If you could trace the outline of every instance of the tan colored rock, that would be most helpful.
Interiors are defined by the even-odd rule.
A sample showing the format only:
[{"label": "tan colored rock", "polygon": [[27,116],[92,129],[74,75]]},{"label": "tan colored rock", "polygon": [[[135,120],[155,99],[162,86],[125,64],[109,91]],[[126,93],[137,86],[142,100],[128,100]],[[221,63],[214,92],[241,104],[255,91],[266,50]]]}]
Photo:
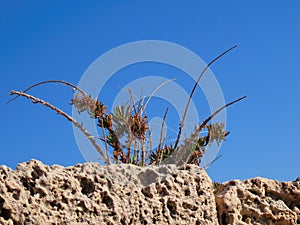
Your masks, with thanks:
[{"label": "tan colored rock", "polygon": [[113,165],[106,167],[100,166],[96,163],[87,163],[65,168],[57,165],[47,166],[35,160],[17,165],[16,171],[4,166],[0,166],[0,224],[12,224],[16,225],[31,224],[137,224],[218,224],[212,183],[205,171],[196,166],[190,165],[183,169],[177,169],[174,165],[154,166],[142,168],[131,165]]},{"label": "tan colored rock", "polygon": [[218,215],[218,220],[220,225],[230,224],[235,225],[253,224],[254,225],[269,225],[273,224],[280,225],[293,225],[300,224],[300,181],[288,182],[280,182],[263,178],[254,178],[243,181],[236,180],[227,182],[218,187],[215,193]]}]

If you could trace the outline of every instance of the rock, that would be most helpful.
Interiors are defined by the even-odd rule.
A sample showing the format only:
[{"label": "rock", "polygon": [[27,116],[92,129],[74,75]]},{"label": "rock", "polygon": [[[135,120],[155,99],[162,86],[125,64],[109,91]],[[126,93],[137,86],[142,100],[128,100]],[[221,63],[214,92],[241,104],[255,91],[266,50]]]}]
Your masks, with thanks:
[{"label": "rock", "polygon": [[112,165],[105,167],[95,163],[86,163],[64,168],[58,165],[48,166],[36,160],[32,160],[28,162],[19,164],[15,171],[5,166],[0,166],[0,224],[12,224],[16,225],[31,224],[120,224],[206,224],[218,224],[216,208],[212,182],[204,170],[194,165],[189,165],[184,168],[178,169],[175,165],[153,166],[142,168],[131,165]]},{"label": "rock", "polygon": [[292,225],[300,224],[300,181],[288,182],[280,182],[263,178],[254,178],[252,179],[248,179],[244,181],[235,180],[224,183],[215,190],[215,196],[218,214],[218,221],[220,225],[230,224],[234,225],[238,224],[242,225],[246,224],[265,225],[269,225],[273,224],[280,225]]},{"label": "rock", "polygon": [[218,185],[213,185],[210,179],[204,170],[194,165],[178,168],[174,165],[151,166],[143,168],[132,165],[112,165],[105,167],[95,163],[86,163],[64,168],[57,165],[47,166],[36,160],[20,164],[13,170],[5,166],[0,166],[0,224],[22,225],[40,224],[81,224],[164,224],[243,225],[249,224],[256,225],[292,225],[300,224],[300,179],[290,182],[280,182],[263,178],[255,178],[242,181],[234,180]]}]

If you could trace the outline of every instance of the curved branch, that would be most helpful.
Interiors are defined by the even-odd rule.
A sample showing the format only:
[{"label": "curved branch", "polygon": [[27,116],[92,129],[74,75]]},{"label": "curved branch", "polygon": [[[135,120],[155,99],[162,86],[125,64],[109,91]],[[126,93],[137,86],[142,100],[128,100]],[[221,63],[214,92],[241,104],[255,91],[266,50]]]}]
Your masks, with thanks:
[{"label": "curved branch", "polygon": [[[24,93],[25,93],[31,89],[37,86],[48,83],[58,83],[66,85],[72,87],[73,89],[78,91],[84,95],[87,95],[84,91],[75,85],[71,83],[65,81],[57,80],[48,80],[46,81],[40,82],[33,85],[29,87],[23,91],[21,92]],[[19,95],[17,95],[17,96],[7,101],[6,103],[8,103],[12,101],[13,101],[19,97]]]},{"label": "curved branch", "polygon": [[185,108],[184,114],[182,118],[182,120],[180,124],[178,135],[176,140],[174,148],[175,148],[175,150],[178,145],[184,125],[187,114],[188,109],[192,98],[196,89],[196,88],[198,85],[200,80],[205,73],[212,64],[227,53],[237,47],[237,45],[234,46],[222,53],[211,61],[204,69],[199,76],[192,90],[188,100],[187,104]]},{"label": "curved branch", "polygon": [[[161,163],[164,164],[175,164],[178,166],[184,165],[184,164],[188,162],[194,152],[190,150],[190,145],[188,144],[186,145],[185,145],[181,148],[177,148],[170,156]],[[195,131],[193,136],[189,141],[189,143],[196,143],[196,140],[198,140],[198,134],[199,134],[201,130],[203,130],[209,121],[225,108],[247,97],[248,96],[244,96],[229,103],[223,106],[217,110],[206,119],[204,121],[199,127],[195,128]]]},{"label": "curved branch", "polygon": [[201,125],[200,124],[199,131],[200,131],[205,128],[205,127],[209,121],[224,109],[231,105],[236,103],[236,102],[240,101],[248,96],[244,96],[242,97],[237,99],[223,106],[217,110],[206,119],[205,119]]},{"label": "curved branch", "polygon": [[13,95],[22,96],[28,99],[30,99],[35,103],[39,103],[57,112],[57,114],[61,115],[74,124],[80,131],[84,133],[84,134],[104,159],[107,165],[111,164],[110,163],[109,159],[106,156],[100,147],[98,146],[93,138],[89,132],[80,124],[72,117],[63,111],[49,103],[41,99],[40,99],[28,94],[21,91],[16,91],[12,90],[10,94]]}]

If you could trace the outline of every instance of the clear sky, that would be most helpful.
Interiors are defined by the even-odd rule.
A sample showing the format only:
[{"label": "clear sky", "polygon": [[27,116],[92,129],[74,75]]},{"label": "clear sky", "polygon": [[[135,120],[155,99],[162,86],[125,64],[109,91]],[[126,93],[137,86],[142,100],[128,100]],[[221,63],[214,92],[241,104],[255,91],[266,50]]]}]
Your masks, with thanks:
[{"label": "clear sky", "polygon": [[[77,147],[71,123],[41,105],[34,105],[22,97],[7,105],[10,89],[22,90],[33,84],[44,80],[59,79],[77,84],[88,67],[102,54],[120,45],[135,41],[146,40],[160,40],[172,42],[188,48],[199,56],[207,63],[223,51],[236,44],[239,47],[215,63],[211,68],[221,86],[226,103],[244,95],[249,97],[227,110],[227,128],[231,133],[223,144],[220,153],[222,157],[209,168],[208,172],[212,179],[220,182],[233,179],[244,179],[258,176],[281,180],[293,180],[300,176],[299,118],[300,100],[300,76],[299,72],[300,58],[300,2],[296,0],[286,1],[155,1],[131,1],[0,1],[0,70],[1,80],[0,97],[1,149],[0,164],[15,168],[17,164],[34,158],[50,165],[54,163],[67,166],[85,161]],[[56,85],[49,85],[37,88],[30,93],[47,100],[71,114],[71,106],[67,104],[72,96],[70,89]],[[169,78],[174,78],[188,90],[194,85],[190,82],[180,82],[183,75],[167,67],[147,65],[149,75],[165,74]],[[123,76],[120,84],[116,78],[101,97],[104,102],[110,101],[129,76]],[[135,73],[133,77],[138,78],[148,71],[129,68],[125,73]],[[155,105],[149,106],[150,111],[159,110]],[[202,117],[208,115],[205,109]],[[175,121],[175,128],[180,121]]]}]

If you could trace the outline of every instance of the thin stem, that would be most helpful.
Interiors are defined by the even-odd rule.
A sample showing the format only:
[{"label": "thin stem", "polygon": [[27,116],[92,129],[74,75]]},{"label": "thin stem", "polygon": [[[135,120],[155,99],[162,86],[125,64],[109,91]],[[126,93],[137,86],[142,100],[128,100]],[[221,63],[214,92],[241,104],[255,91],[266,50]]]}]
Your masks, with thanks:
[{"label": "thin stem", "polygon": [[207,169],[216,161],[223,156],[221,155],[218,156],[211,161],[211,162],[207,164],[202,168],[206,170]]},{"label": "thin stem", "polygon": [[142,153],[142,160],[141,158],[142,165],[141,163],[142,167],[145,165],[146,151],[145,145],[145,141],[141,141]]},{"label": "thin stem", "polygon": [[163,143],[162,144],[163,134],[164,125],[168,111],[168,107],[167,107],[163,117],[161,128],[160,137],[159,143],[158,150],[161,150],[161,147]]},{"label": "thin stem", "polygon": [[109,159],[109,163],[110,165],[109,155],[108,148],[108,144],[107,137],[105,133],[104,127],[103,120],[101,120],[101,128],[104,139],[106,150],[106,154],[108,161]]},{"label": "thin stem", "polygon": [[149,135],[149,137],[147,141],[147,145],[149,150],[150,150],[150,155],[153,150],[151,149],[153,149],[152,142],[153,141],[152,136],[152,130],[149,124],[149,131],[148,129]]},{"label": "thin stem", "polygon": [[16,91],[12,90],[10,94],[13,95],[22,96],[26,98],[30,99],[35,103],[39,103],[57,112],[57,114],[61,115],[67,119],[67,120],[71,121],[74,125],[75,126],[80,129],[80,131],[84,133],[84,134],[104,159],[107,165],[110,165],[110,161],[109,160],[105,155],[101,148],[97,145],[95,141],[92,137],[90,133],[80,124],[72,117],[63,111],[49,103],[41,99],[37,98],[33,96],[20,91]]},{"label": "thin stem", "polygon": [[[153,91],[150,95],[146,102],[139,110],[141,110],[143,107],[143,111],[145,111],[148,104],[152,98],[155,93],[161,88],[168,83],[177,79],[174,78],[172,79],[170,79],[162,83],[154,90]],[[141,114],[142,116],[142,113]]]},{"label": "thin stem", "polygon": [[192,90],[188,100],[187,104],[185,108],[184,114],[181,121],[177,138],[174,148],[175,148],[175,150],[178,145],[184,125],[187,114],[188,109],[192,98],[197,87],[200,81],[200,80],[205,73],[212,64],[227,53],[237,47],[237,45],[234,46],[222,53],[211,61],[204,69],[199,76]]},{"label": "thin stem", "polygon": [[203,122],[200,126],[199,129],[200,131],[205,128],[205,127],[210,120],[212,119],[219,113],[224,109],[231,105],[236,103],[247,97],[248,96],[244,96],[242,97],[237,99],[223,106],[217,110],[206,119]]},{"label": "thin stem", "polygon": [[197,143],[198,137],[199,132],[204,129],[209,121],[225,108],[247,97],[248,96],[244,96],[229,103],[223,106],[217,110],[206,119],[204,121],[202,124],[195,128],[195,132],[193,133],[191,137],[188,141],[188,145],[187,143],[182,149],[175,149],[175,150],[170,157],[169,157],[162,162],[162,164],[167,164],[174,163],[179,165],[180,164],[184,164],[188,162],[192,156],[192,155],[194,152],[190,150],[190,148],[191,144],[196,143]]},{"label": "thin stem", "polygon": [[[81,94],[86,95],[87,95],[84,91],[75,85],[74,85],[71,83],[65,81],[57,80],[48,80],[46,81],[40,82],[35,84],[31,86],[26,89],[24,89],[26,90],[21,92],[24,93],[25,93],[31,89],[37,86],[48,83],[58,83],[66,85],[71,87],[75,90],[79,91]],[[19,97],[19,95],[17,95],[17,96],[7,101],[7,103],[11,103],[9,102],[13,101]]]}]

